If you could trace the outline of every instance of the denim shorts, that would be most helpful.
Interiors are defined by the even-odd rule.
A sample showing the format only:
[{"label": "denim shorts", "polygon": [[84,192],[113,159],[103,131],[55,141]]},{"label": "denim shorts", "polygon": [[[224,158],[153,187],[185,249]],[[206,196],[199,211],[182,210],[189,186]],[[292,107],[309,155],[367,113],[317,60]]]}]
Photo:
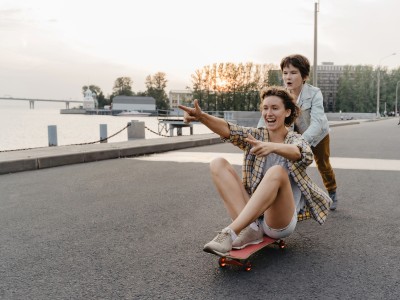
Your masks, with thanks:
[{"label": "denim shorts", "polygon": [[261,223],[261,226],[265,234],[270,237],[276,239],[281,239],[287,237],[294,232],[297,222],[297,213],[295,209],[295,212],[289,224],[285,228],[279,229],[274,229],[267,225],[264,218]]}]

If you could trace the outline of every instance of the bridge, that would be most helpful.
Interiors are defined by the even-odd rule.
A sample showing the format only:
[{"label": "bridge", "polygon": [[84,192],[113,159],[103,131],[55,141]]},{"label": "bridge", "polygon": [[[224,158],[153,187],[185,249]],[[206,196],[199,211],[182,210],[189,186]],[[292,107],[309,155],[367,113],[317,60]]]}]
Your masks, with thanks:
[{"label": "bridge", "polygon": [[10,97],[0,97],[0,100],[10,100],[25,101],[29,101],[29,105],[30,109],[34,109],[34,105],[35,101],[54,102],[64,102],[66,105],[66,109],[69,109],[69,104],[72,103],[83,103],[83,100],[64,100],[46,99],[32,99],[28,98]]}]

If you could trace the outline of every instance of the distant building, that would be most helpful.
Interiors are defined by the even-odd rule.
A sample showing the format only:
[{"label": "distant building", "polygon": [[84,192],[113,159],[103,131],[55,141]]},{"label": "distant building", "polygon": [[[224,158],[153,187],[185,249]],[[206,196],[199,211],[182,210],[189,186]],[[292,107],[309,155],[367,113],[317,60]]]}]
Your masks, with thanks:
[{"label": "distant building", "polygon": [[97,94],[93,93],[89,88],[84,92],[83,109],[88,110],[94,109],[96,105],[95,104],[96,102],[94,96]]},{"label": "distant building", "polygon": [[149,112],[155,112],[156,110],[156,101],[153,97],[139,96],[115,96],[112,101],[112,110],[119,111],[128,111]]},{"label": "distant building", "polygon": [[336,111],[336,104],[338,88],[339,83],[339,79],[344,72],[345,66],[334,65],[334,62],[322,62],[322,65],[317,66],[318,82],[318,87],[320,88],[323,95],[325,111],[332,112]]},{"label": "distant building", "polygon": [[179,104],[187,105],[187,104],[192,102],[193,96],[193,92],[189,90],[171,90],[169,93],[169,100],[170,108],[173,109],[177,108]]},{"label": "distant building", "polygon": [[350,79],[356,71],[356,66],[346,65],[336,65],[332,62],[324,62],[317,67],[318,79],[318,86],[321,90],[324,100],[324,107],[326,112],[336,112],[336,106],[337,96],[339,84],[339,80],[345,71],[349,72]]}]

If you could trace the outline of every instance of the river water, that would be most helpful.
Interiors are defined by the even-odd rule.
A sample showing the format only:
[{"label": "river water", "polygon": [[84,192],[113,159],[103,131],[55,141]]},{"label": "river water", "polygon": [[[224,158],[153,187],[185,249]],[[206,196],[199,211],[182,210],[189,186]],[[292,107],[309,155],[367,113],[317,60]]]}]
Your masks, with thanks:
[{"label": "river water", "polygon": [[[42,147],[48,147],[48,125],[57,125],[58,146],[94,142],[100,140],[100,124],[107,124],[107,135],[110,136],[121,130],[132,120],[136,120],[144,122],[146,127],[145,134],[145,139],[160,138],[167,138],[158,135],[158,121],[156,117],[117,116],[97,115],[60,114],[60,110],[65,108],[65,103],[35,102],[35,108],[30,110],[28,101],[6,100],[0,100],[0,151]],[[108,140],[109,143],[127,141],[127,131],[126,129]],[[209,129],[201,124],[193,124],[194,134],[201,134],[212,133]],[[190,135],[189,128],[183,128],[183,135]],[[176,129],[174,133],[176,136]]]}]

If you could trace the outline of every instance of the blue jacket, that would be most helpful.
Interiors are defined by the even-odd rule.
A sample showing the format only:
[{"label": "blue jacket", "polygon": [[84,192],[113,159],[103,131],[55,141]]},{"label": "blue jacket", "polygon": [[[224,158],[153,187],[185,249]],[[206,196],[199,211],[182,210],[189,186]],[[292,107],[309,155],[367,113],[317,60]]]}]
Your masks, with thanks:
[{"label": "blue jacket", "polygon": [[303,87],[298,104],[301,110],[300,116],[296,120],[296,124],[299,132],[303,137],[310,145],[315,147],[329,132],[329,126],[327,118],[324,111],[323,101],[323,97],[320,89],[309,84],[304,84]]},{"label": "blue jacket", "polygon": [[[303,137],[310,145],[315,147],[329,132],[329,126],[327,118],[324,111],[323,101],[323,97],[320,89],[309,84],[304,84],[302,90],[298,104],[301,110],[300,116],[296,120],[296,124],[299,132]],[[257,127],[265,127],[265,123],[262,116]]]}]

